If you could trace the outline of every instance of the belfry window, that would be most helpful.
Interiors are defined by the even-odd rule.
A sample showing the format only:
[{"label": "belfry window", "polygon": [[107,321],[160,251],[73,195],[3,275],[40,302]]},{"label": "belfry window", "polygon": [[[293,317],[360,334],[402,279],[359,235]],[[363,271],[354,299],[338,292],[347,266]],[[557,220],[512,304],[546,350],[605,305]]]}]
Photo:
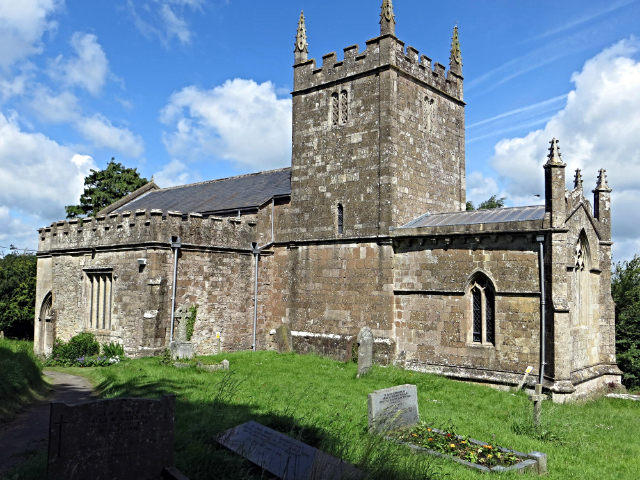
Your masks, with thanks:
[{"label": "belfry window", "polygon": [[92,272],[86,272],[88,278],[90,297],[88,302],[89,310],[89,328],[94,329],[107,330],[111,329],[112,286],[113,278],[112,271],[94,271]]},{"label": "belfry window", "polygon": [[337,226],[338,234],[343,234],[344,228],[344,209],[342,205],[343,204],[338,204],[337,209]]},{"label": "belfry window", "polygon": [[488,278],[481,274],[472,281],[470,291],[472,338],[473,343],[488,344],[495,344],[495,292],[493,286]]},{"label": "belfry window", "polygon": [[348,108],[348,92],[344,90],[340,92],[341,93],[336,92],[332,94],[331,99],[331,121],[333,126],[344,125],[348,122],[349,115]]}]

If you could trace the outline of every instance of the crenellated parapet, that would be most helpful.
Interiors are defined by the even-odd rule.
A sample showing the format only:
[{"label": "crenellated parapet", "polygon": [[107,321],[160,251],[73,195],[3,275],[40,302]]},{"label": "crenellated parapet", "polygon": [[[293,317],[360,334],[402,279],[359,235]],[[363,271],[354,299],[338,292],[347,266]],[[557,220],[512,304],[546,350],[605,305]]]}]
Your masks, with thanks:
[{"label": "crenellated parapet", "polygon": [[39,229],[39,253],[104,248],[116,248],[130,246],[156,244],[170,244],[171,236],[180,236],[183,247],[192,246],[247,250],[258,235],[256,221],[251,219],[209,217],[205,218],[200,214],[169,211],[165,214],[160,210],[151,210],[141,209],[87,219],[73,219],[51,223],[50,227]]},{"label": "crenellated parapet", "polygon": [[459,101],[463,100],[463,78],[451,70],[447,71],[445,66],[437,62],[432,65],[431,59],[424,55],[420,55],[418,50],[410,46],[405,48],[405,43],[390,34],[366,41],[366,48],[363,52],[359,52],[359,45],[353,45],[344,49],[344,60],[338,61],[335,51],[323,56],[322,66],[318,68],[314,59],[299,63],[294,66],[294,94],[299,92],[342,81],[350,77],[356,76],[382,68],[396,68],[402,72],[433,88],[442,92]]}]

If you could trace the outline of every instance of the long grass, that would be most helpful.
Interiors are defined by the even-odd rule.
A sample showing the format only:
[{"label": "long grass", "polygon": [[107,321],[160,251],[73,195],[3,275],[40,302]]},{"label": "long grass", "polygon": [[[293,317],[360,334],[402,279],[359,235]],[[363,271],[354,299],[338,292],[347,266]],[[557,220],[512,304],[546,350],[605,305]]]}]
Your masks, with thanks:
[{"label": "long grass", "polygon": [[137,396],[153,398],[168,393],[177,395],[176,466],[194,480],[212,478],[213,472],[221,479],[271,478],[236,455],[220,447],[214,440],[216,434],[248,420],[254,420],[349,461],[371,474],[369,478],[439,478],[447,474],[457,479],[477,479],[482,474],[445,460],[428,459],[367,434],[367,395],[374,390],[407,383],[417,385],[421,419],[437,426],[455,429],[457,433],[524,452],[541,451],[548,454],[550,479],[636,479],[640,468],[640,402],[603,398],[587,402],[561,405],[544,402],[541,428],[532,426],[532,406],[525,395],[499,391],[487,387],[452,381],[442,377],[406,371],[390,367],[375,367],[364,378],[356,379],[356,366],[314,356],[280,355],[273,352],[243,352],[206,358],[208,364],[226,358],[231,362],[231,372],[206,372],[195,368],[181,369],[161,365],[159,359],[141,359],[106,368],[64,369],[69,373],[78,373],[90,377],[103,397]]},{"label": "long grass", "polygon": [[42,364],[33,352],[33,342],[17,340],[11,340],[2,338],[0,342],[0,423],[7,421],[18,411],[28,405],[34,400],[41,398],[46,391],[46,384],[42,376]]}]

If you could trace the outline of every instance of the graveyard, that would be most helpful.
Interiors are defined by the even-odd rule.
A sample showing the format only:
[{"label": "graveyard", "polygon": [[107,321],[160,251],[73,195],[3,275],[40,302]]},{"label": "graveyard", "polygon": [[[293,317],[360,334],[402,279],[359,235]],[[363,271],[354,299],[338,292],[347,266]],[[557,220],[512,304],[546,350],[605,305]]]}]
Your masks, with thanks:
[{"label": "graveyard", "polygon": [[[252,428],[257,424],[272,436],[284,434],[289,441],[343,460],[365,474],[362,478],[437,479],[450,475],[457,479],[475,479],[484,474],[446,459],[422,454],[369,431],[369,395],[376,391],[401,386],[402,398],[414,395],[406,386],[414,386],[419,412],[420,425],[444,431],[455,429],[456,434],[521,452],[545,452],[548,462],[546,478],[557,479],[590,478],[633,479],[640,467],[640,446],[636,440],[640,402],[605,397],[568,404],[543,403],[540,428],[533,427],[532,406],[526,393],[499,391],[485,386],[453,381],[442,377],[376,365],[359,378],[356,362],[343,363],[313,355],[280,354],[265,351],[229,353],[187,361],[182,369],[157,357],[126,361],[107,367],[53,369],[89,378],[100,397],[105,399],[135,397],[159,399],[164,395],[175,395],[175,467],[190,479],[243,479],[276,478],[220,443],[221,434],[237,427]],[[16,472],[23,478],[40,478],[46,467],[46,452],[26,461]],[[197,361],[210,365],[220,364],[224,360],[229,361],[229,369],[209,370],[198,368]],[[502,473],[507,478],[519,476],[515,473]]]}]

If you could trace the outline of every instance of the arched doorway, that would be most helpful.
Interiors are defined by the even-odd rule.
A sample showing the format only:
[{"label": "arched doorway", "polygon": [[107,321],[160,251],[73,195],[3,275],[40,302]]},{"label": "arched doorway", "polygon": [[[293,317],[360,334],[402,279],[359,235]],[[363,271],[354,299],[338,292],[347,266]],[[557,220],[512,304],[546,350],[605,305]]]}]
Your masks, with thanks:
[{"label": "arched doorway", "polygon": [[38,318],[40,336],[39,334],[39,351],[47,357],[51,354],[52,349],[55,338],[55,325],[52,307],[52,295],[50,291],[43,300]]}]

